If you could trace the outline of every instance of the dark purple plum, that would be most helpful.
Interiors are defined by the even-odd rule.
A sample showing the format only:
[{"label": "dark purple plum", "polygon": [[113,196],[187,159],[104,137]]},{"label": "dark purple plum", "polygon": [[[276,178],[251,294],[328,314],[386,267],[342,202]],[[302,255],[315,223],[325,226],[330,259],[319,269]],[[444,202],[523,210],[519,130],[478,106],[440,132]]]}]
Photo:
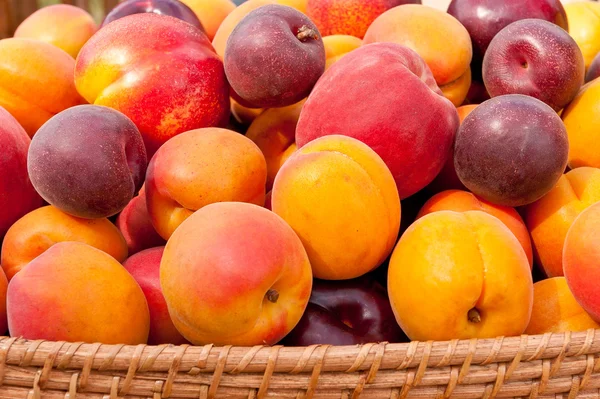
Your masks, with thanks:
[{"label": "dark purple plum", "polygon": [[540,198],[551,190],[565,171],[569,149],[566,128],[557,113],[545,103],[530,96],[512,94],[493,98],[483,103],[476,108],[465,118],[456,135],[454,161],[457,175],[466,187],[475,194],[495,204],[515,207],[529,204]]},{"label": "dark purple plum", "polygon": [[307,96],[325,69],[325,52],[321,35],[312,21],[302,13],[291,7],[273,4],[260,7],[250,13],[242,19],[232,32],[227,42],[224,59],[225,72],[233,90],[232,96],[242,104],[248,106],[270,108],[291,105],[301,100]]},{"label": "dark purple plum", "polygon": [[144,181],[147,164],[147,156],[141,134],[131,120],[121,113],[107,107],[92,105],[83,105],[70,108],[54,116],[39,129],[32,140],[28,154],[28,169],[31,181],[34,187],[44,200],[65,212],[77,217],[93,219],[113,216],[121,211],[140,189]]},{"label": "dark purple plum", "polygon": [[567,15],[560,0],[452,0],[447,11],[460,21],[468,31],[471,37],[473,45],[473,65],[480,66],[484,55],[491,41],[498,32],[511,23],[520,20],[530,18],[542,19],[556,24],[568,31]]},{"label": "dark purple plum", "polygon": [[589,67],[586,75],[585,82],[589,82],[599,77],[600,77],[600,53],[595,56],[595,57]]},{"label": "dark purple plum", "polygon": [[552,23],[538,19],[526,19],[512,23],[499,32],[492,41],[484,57],[483,66],[483,77],[487,91],[493,97],[508,94],[522,94],[534,97],[544,102],[557,111],[563,108],[573,100],[584,82],[585,66],[583,55],[576,42],[566,31]]},{"label": "dark purple plum", "polygon": [[148,13],[152,13],[174,17],[189,23],[199,28],[204,32],[204,29],[199,19],[193,11],[185,4],[178,0],[126,0],[115,7],[104,19],[101,26],[102,27],[116,20],[132,14]]},{"label": "dark purple plum", "polygon": [[341,281],[329,281],[315,280],[310,300],[304,315],[293,331],[282,342],[290,346],[307,346],[315,344],[344,345],[353,345],[377,342],[407,342],[408,340],[396,321],[385,288],[377,282],[370,276],[365,276],[357,279]]}]

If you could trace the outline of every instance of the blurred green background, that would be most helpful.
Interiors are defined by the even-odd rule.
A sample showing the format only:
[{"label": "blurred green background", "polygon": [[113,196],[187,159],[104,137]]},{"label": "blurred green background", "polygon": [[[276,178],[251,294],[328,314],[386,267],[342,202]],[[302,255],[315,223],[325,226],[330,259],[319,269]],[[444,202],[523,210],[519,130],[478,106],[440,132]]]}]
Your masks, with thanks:
[{"label": "blurred green background", "polygon": [[[94,17],[97,22],[101,22],[101,21],[104,16],[104,8],[102,0],[88,0],[91,13]],[[40,7],[60,3],[60,0],[37,0]]]}]

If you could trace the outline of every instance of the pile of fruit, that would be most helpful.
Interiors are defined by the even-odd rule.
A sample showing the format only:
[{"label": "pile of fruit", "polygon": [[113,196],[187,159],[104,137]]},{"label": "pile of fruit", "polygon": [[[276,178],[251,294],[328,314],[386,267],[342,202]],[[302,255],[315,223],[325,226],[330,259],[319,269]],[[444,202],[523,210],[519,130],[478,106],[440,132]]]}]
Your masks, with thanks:
[{"label": "pile of fruit", "polygon": [[452,0],[447,12],[420,4],[420,0],[249,0],[237,7],[229,0],[126,0],[109,13],[99,28],[84,10],[63,4],[40,9],[23,22],[12,38],[0,40],[0,264],[0,333],[31,339],[133,344],[299,345],[463,339],[582,330],[600,327],[600,162],[600,31],[600,2],[584,1],[564,5],[558,0]]}]

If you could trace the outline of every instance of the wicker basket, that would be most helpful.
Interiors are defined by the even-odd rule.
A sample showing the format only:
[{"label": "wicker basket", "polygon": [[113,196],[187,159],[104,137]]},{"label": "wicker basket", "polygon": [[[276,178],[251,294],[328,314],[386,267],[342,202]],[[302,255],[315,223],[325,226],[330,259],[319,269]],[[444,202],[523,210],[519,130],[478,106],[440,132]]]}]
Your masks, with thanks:
[{"label": "wicker basket", "polygon": [[600,398],[600,330],[590,330],[586,332],[442,342],[413,342],[405,344],[372,344],[343,347],[317,345],[304,348],[275,347],[151,346],[134,346],[35,341],[12,338],[0,338],[0,398],[54,399],[181,398],[356,398],[505,398],[512,397],[547,398]]}]

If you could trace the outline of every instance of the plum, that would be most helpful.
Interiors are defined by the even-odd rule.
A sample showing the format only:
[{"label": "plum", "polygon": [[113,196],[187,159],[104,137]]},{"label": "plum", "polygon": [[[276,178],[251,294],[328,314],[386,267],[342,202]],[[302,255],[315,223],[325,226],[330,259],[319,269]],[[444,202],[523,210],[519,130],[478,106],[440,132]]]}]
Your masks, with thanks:
[{"label": "plum", "polygon": [[108,13],[102,23],[102,27],[116,20],[132,14],[147,13],[152,13],[174,17],[189,23],[194,26],[200,29],[204,32],[204,28],[195,13],[185,4],[177,0],[125,0]]}]

